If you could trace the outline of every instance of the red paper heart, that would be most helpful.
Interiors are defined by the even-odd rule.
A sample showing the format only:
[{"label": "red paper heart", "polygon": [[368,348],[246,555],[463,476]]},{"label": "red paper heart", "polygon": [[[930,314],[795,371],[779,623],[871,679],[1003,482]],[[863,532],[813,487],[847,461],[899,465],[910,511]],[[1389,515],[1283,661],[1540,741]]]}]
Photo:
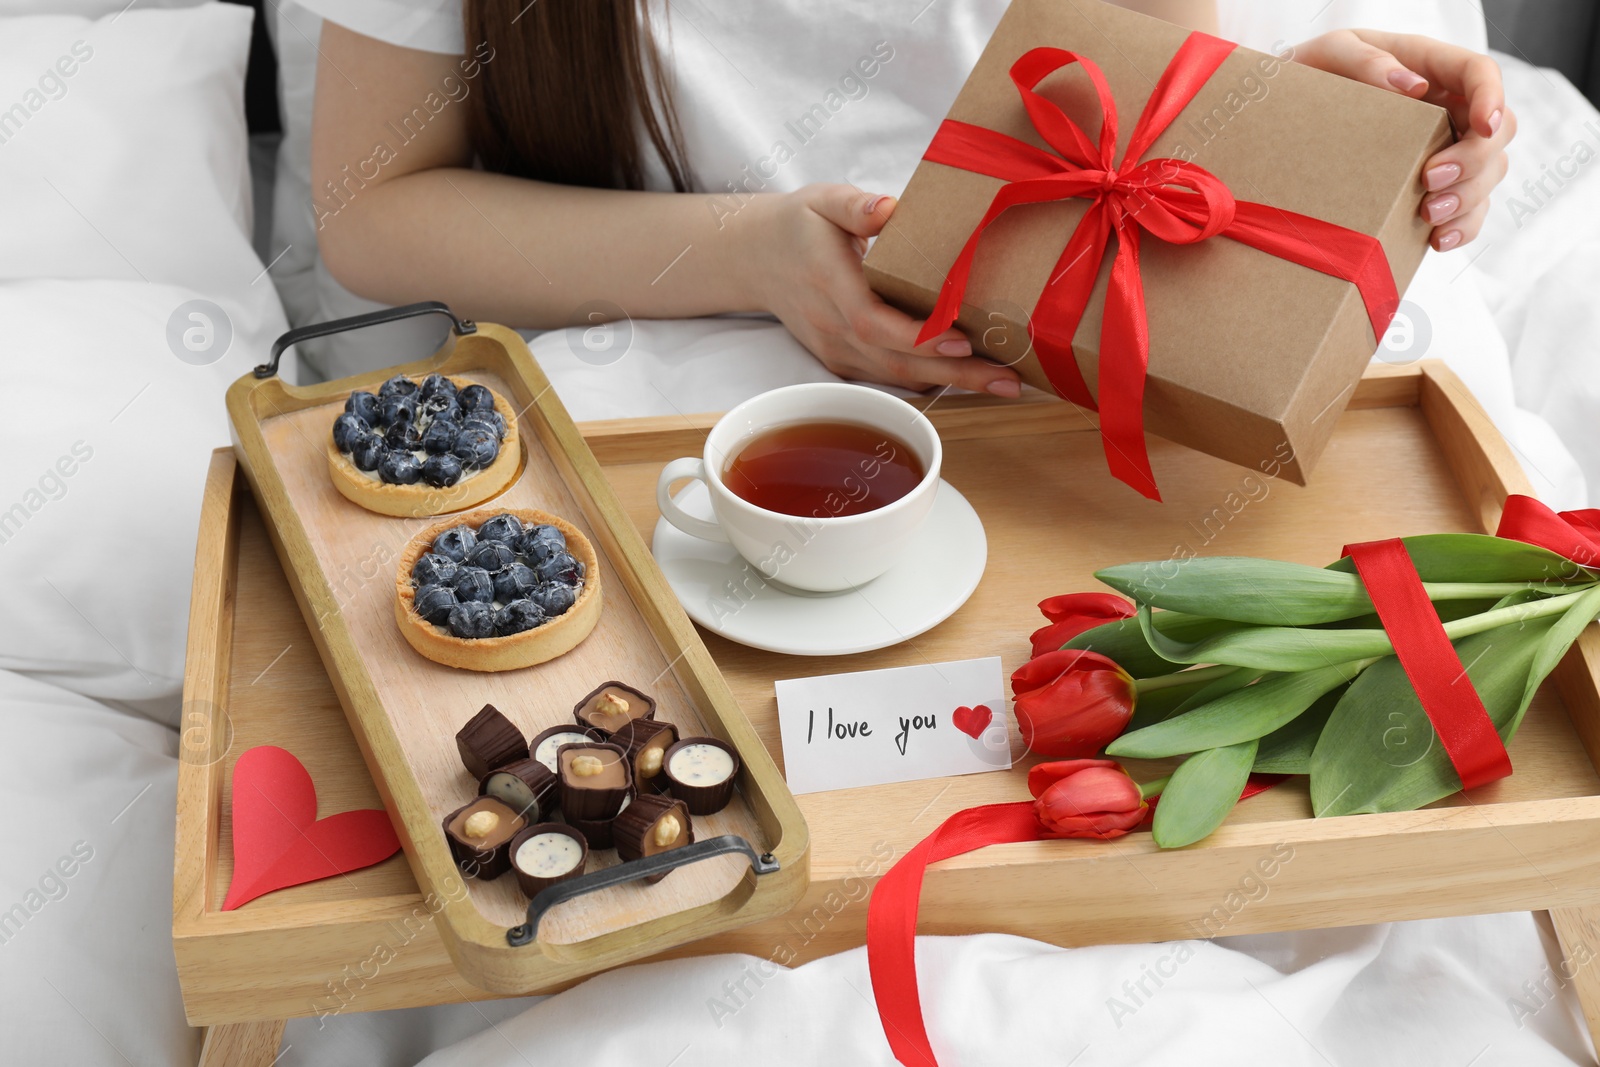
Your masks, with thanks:
[{"label": "red paper heart", "polygon": [[957,707],[952,716],[953,725],[959,730],[977,740],[993,719],[993,712],[988,706],[980,704],[975,707]]},{"label": "red paper heart", "polygon": [[232,910],[266,893],[374,865],[399,851],[399,842],[386,810],[370,809],[349,811],[316,820],[317,792],[308,772],[294,755],[276,746],[257,746],[240,755],[233,770],[232,803],[233,876],[221,910]]}]

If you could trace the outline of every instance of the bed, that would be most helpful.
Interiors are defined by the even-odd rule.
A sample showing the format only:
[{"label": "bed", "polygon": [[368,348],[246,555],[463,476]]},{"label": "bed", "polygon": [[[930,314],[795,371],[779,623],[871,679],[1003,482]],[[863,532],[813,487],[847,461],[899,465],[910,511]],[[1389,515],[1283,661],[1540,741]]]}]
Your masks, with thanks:
[{"label": "bed", "polygon": [[[188,578],[208,452],[229,439],[220,394],[288,325],[366,309],[320,271],[305,209],[306,131],[318,20],[290,0],[265,6],[278,54],[283,137],[274,147],[270,219],[257,217],[243,102],[252,12],[236,5],[73,0],[49,5],[0,0],[0,117],[16,102],[26,115],[0,128],[0,312],[8,324],[7,385],[19,385],[4,432],[8,462],[0,465],[0,574],[9,610],[0,613],[0,710],[13,742],[0,748],[0,790],[13,819],[0,869],[0,1014],[8,1063],[189,1063],[197,1044],[183,1017],[170,947],[172,817]],[[1526,913],[1197,942],[1176,977],[1138,997],[1139,981],[1177,949],[1150,944],[1068,950],[1001,935],[929,939],[922,946],[923,989],[952,1063],[1012,1062],[1139,1063],[1593,1063],[1593,1053],[1550,929]],[[1600,452],[1588,431],[1600,413],[1600,339],[1590,294],[1600,275],[1600,168],[1571,166],[1579,142],[1600,150],[1600,115],[1566,76],[1522,59],[1515,25],[1492,9],[1509,95],[1521,122],[1510,175],[1478,243],[1429,259],[1406,295],[1409,323],[1379,350],[1381,360],[1444,357],[1486,405],[1548,503],[1579,507],[1600,491]],[[748,968],[748,957],[717,957],[615,970],[556,997],[291,1022],[281,1064],[512,1065],[530,1062],[891,1063],[870,999],[864,952],[858,949],[771,977],[730,1016],[707,1011]],[[567,331],[534,336],[532,348],[577,419],[720,410],[765,387],[829,377],[777,325],[754,318],[634,325],[626,367],[580,358]],[[1226,4],[1225,34],[1259,46],[1337,25],[1376,23],[1485,45],[1490,31],[1473,4],[1298,1],[1279,5]],[[621,997],[651,1007],[604,1040],[578,1023]],[[333,374],[383,356],[374,349],[312,352],[319,372]],[[1538,198],[1527,190],[1556,165],[1573,174]],[[1582,53],[1561,58],[1573,79],[1585,79]]]}]

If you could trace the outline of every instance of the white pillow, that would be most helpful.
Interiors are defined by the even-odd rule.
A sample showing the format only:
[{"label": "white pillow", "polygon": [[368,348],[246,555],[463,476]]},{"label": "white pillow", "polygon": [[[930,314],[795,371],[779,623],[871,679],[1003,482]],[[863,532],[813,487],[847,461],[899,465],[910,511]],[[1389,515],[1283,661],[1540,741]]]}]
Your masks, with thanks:
[{"label": "white pillow", "polygon": [[249,284],[260,269],[250,248],[251,207],[242,88],[253,12],[239,5],[216,3],[183,10],[131,10],[97,21],[65,16],[26,16],[0,22],[0,231],[0,278],[54,277],[135,279],[204,289]]},{"label": "white pillow", "polygon": [[[97,18],[117,14],[133,6],[128,0],[0,0],[0,17],[49,14]],[[139,8],[146,9],[192,7],[212,0],[135,0]]]},{"label": "white pillow", "polygon": [[4,1003],[3,1061],[8,1064],[71,1064],[78,1067],[194,1063],[197,1034],[185,1022],[170,940],[176,768],[176,736],[164,727],[110,710],[78,695],[0,670],[0,727],[8,741],[0,750],[0,808],[10,813],[0,865],[0,1003]]},{"label": "white pillow", "polygon": [[[7,328],[3,375],[10,395],[4,463],[0,465],[0,580],[9,608],[0,613],[0,666],[177,724],[189,595],[204,480],[212,449],[230,443],[223,395],[228,385],[264,357],[266,341],[284,328],[281,310],[267,283],[238,293],[126,282],[37,280],[0,282],[0,320]],[[225,356],[208,366],[184,362],[168,344],[168,331],[175,309],[203,295],[219,306],[234,337]],[[183,330],[200,330],[197,322],[182,322]]]}]

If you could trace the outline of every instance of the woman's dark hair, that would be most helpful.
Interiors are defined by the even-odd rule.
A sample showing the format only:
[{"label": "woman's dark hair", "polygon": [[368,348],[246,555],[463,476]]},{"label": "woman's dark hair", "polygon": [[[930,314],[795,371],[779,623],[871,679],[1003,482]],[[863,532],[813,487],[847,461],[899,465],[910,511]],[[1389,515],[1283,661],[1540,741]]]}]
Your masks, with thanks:
[{"label": "woman's dark hair", "polygon": [[537,0],[524,6],[522,0],[464,0],[464,25],[468,53],[484,41],[493,49],[491,61],[482,64],[482,82],[469,98],[471,135],[476,152],[487,170],[555,183],[604,188],[643,189],[647,145],[659,155],[676,192],[691,187],[680,132],[647,19],[647,0]]}]

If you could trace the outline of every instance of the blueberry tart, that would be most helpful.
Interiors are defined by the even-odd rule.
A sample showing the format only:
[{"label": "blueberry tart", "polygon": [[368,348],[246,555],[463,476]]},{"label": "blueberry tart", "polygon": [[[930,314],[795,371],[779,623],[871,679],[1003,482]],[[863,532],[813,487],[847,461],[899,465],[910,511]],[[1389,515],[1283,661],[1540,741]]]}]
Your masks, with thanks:
[{"label": "blueberry tart", "polygon": [[451,517],[426,528],[410,542],[401,557],[397,577],[396,618],[404,638],[421,656],[449,666],[478,671],[512,670],[548,661],[572,649],[593,631],[601,611],[601,583],[597,555],[588,538],[560,517],[532,509],[482,511]]},{"label": "blueberry tart", "polygon": [[333,422],[326,449],[332,482],[342,495],[365,509],[385,515],[408,517],[440,514],[477,505],[503,491],[516,477],[521,465],[521,448],[513,410],[503,397],[484,386],[462,378],[431,374],[418,381],[396,374],[375,391],[353,391]]}]

